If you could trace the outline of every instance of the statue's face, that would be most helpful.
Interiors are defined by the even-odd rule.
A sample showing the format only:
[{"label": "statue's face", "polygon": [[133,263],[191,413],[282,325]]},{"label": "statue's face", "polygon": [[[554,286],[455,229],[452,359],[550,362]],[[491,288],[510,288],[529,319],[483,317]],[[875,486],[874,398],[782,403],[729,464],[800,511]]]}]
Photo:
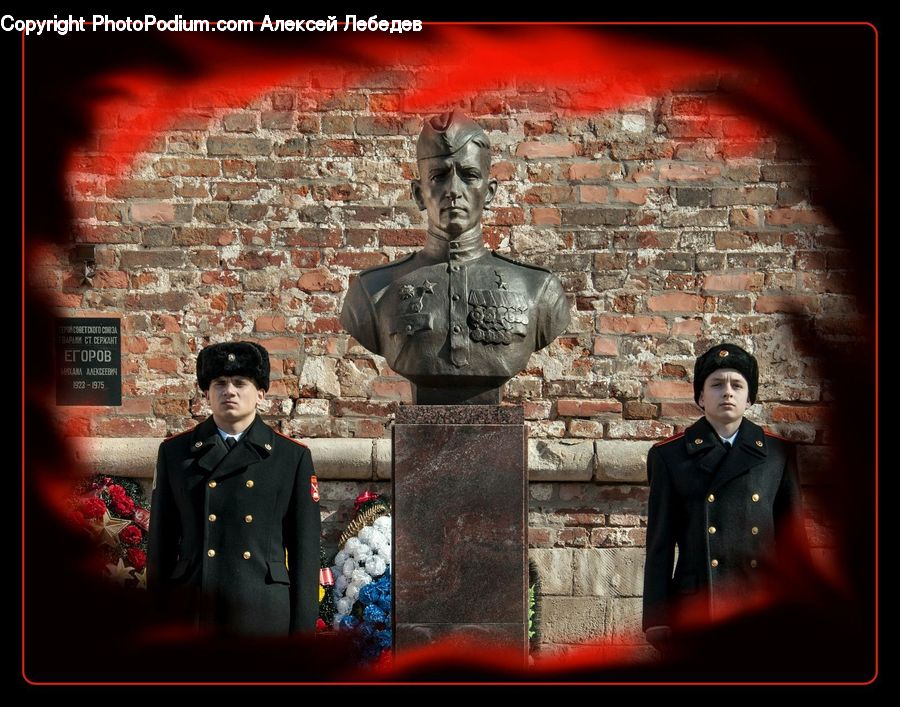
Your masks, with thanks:
[{"label": "statue's face", "polygon": [[471,229],[479,223],[485,205],[490,203],[496,193],[497,181],[490,177],[490,156],[488,151],[471,141],[451,156],[424,159],[419,162],[420,179],[412,182],[412,194],[420,209],[427,212],[429,228],[436,228],[450,237],[454,237]]}]

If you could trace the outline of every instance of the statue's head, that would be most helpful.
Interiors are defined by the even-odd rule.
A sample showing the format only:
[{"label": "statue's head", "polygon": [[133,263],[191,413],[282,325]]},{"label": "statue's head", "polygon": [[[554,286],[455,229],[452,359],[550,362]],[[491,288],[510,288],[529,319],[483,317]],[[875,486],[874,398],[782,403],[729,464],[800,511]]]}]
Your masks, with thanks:
[{"label": "statue's head", "polygon": [[430,118],[426,121],[417,143],[417,160],[419,179],[411,182],[412,194],[419,208],[427,212],[429,230],[452,239],[479,225],[484,207],[492,201],[496,192],[497,180],[490,177],[490,142],[481,127],[458,110]]}]

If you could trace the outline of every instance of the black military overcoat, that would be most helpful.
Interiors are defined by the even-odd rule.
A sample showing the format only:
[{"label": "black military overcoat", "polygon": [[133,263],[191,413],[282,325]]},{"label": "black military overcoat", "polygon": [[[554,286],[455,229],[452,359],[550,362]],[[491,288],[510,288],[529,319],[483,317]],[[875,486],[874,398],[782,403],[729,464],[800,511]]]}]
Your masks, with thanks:
[{"label": "black military overcoat", "polygon": [[281,635],[314,628],[318,610],[320,520],[317,483],[309,450],[303,445],[273,431],[258,415],[236,446],[229,452],[211,417],[193,429],[164,441],[160,446],[152,499],[148,561],[148,588],[165,603],[186,609],[199,624],[239,634]]},{"label": "black military overcoat", "polygon": [[753,587],[762,576],[779,541],[785,541],[789,529],[803,529],[794,446],[744,418],[732,450],[727,450],[708,421],[703,417],[681,434],[658,443],[648,452],[647,467],[650,485],[643,604],[643,629],[677,623],[679,604],[699,592],[707,597],[710,616],[716,616],[717,603],[725,598],[724,588]]}]

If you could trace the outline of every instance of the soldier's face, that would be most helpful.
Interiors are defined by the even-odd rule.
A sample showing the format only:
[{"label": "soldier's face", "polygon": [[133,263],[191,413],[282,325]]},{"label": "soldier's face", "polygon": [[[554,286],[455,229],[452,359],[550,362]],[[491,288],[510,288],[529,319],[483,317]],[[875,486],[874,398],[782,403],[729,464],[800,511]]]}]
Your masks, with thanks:
[{"label": "soldier's face", "polygon": [[230,426],[238,426],[251,422],[255,416],[257,404],[263,401],[266,392],[258,388],[252,379],[242,376],[222,376],[212,380],[208,392],[208,396],[214,419],[221,427],[223,422]]},{"label": "soldier's face", "polygon": [[485,205],[491,203],[496,191],[498,181],[489,177],[490,157],[489,152],[471,141],[460,150],[451,156],[425,159],[419,162],[420,179],[412,182],[412,193],[420,210],[426,210],[430,229],[435,227],[452,238],[473,228],[479,223]]},{"label": "soldier's face", "polygon": [[733,369],[718,369],[707,377],[702,391],[699,398],[699,403],[708,419],[723,425],[741,419],[748,406],[749,387],[744,375]]}]

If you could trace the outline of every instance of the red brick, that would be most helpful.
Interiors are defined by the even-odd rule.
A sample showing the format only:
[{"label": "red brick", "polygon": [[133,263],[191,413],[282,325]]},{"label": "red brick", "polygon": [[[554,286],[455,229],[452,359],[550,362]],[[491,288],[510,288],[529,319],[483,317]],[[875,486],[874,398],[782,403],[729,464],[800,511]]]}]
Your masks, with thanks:
[{"label": "red brick", "polygon": [[220,285],[226,287],[236,287],[240,282],[238,275],[233,271],[223,270],[221,271],[209,271],[201,273],[201,283],[205,285]]},{"label": "red brick", "polygon": [[109,418],[107,419],[94,419],[92,427],[94,436],[103,437],[163,437],[166,431],[165,420],[146,420],[119,418]]},{"label": "red brick", "polygon": [[793,296],[788,295],[784,296],[758,296],[755,307],[757,312],[762,313],[789,312],[802,312],[809,313],[817,311],[818,307],[818,301],[816,297],[812,296],[803,296],[799,295]]},{"label": "red brick", "polygon": [[637,204],[644,204],[646,201],[648,189],[646,188],[616,187],[614,191],[613,199],[616,201]]},{"label": "red brick", "polygon": [[694,403],[680,403],[662,402],[660,405],[660,418],[695,418],[702,414],[702,410]]},{"label": "red brick", "polygon": [[693,387],[692,383],[685,381],[655,380],[648,380],[646,385],[647,397],[657,400],[672,399],[693,399]]},{"label": "red brick", "polygon": [[790,423],[802,422],[811,423],[824,423],[830,418],[831,410],[827,406],[821,405],[774,405],[771,411],[771,416],[772,422],[777,423],[785,422]]},{"label": "red brick", "polygon": [[683,293],[680,292],[653,296],[647,299],[648,308],[652,311],[677,312],[703,312],[705,298],[701,296]]},{"label": "red brick", "polygon": [[526,159],[535,159],[559,157],[570,157],[577,154],[575,144],[567,142],[563,143],[553,143],[523,142],[518,145],[516,151],[516,156]]},{"label": "red brick", "polygon": [[93,278],[93,287],[99,289],[125,289],[129,286],[127,273],[122,271],[98,271]]},{"label": "red brick", "polygon": [[140,230],[134,226],[127,226],[113,225],[105,226],[79,225],[76,231],[76,243],[93,244],[107,243],[114,244],[136,243],[140,242]]},{"label": "red brick", "polygon": [[329,270],[325,268],[319,268],[303,274],[299,279],[297,283],[297,287],[302,290],[307,292],[322,291],[339,292],[343,290],[343,283],[340,277],[332,276]]},{"label": "red brick", "polygon": [[666,321],[662,317],[640,316],[622,316],[600,315],[600,332],[621,334],[636,333],[640,334],[661,333],[666,333],[668,329]]},{"label": "red brick", "polygon": [[501,181],[509,180],[513,178],[515,174],[515,164],[511,162],[497,162],[492,165],[491,172],[493,177]]},{"label": "red brick", "polygon": [[711,274],[704,277],[703,289],[706,291],[719,292],[729,292],[753,290],[758,290],[764,285],[764,273],[738,273],[736,274]]},{"label": "red brick", "polygon": [[304,269],[314,268],[318,266],[321,260],[321,255],[318,251],[312,250],[293,250],[291,253],[291,262],[294,267]]},{"label": "red brick", "polygon": [[579,438],[603,438],[603,424],[597,421],[580,419],[576,419],[569,420],[568,428],[569,436]]},{"label": "red brick", "polygon": [[177,372],[178,368],[178,360],[170,357],[152,357],[147,359],[147,365],[152,370],[167,372]]},{"label": "red brick", "polygon": [[567,546],[584,547],[588,546],[588,532],[585,528],[577,527],[570,527],[557,529],[555,546]]},{"label": "red brick", "polygon": [[691,337],[698,336],[701,332],[703,328],[703,323],[699,320],[684,320],[674,322],[672,326],[672,336],[685,337],[683,336]]},{"label": "red brick", "polygon": [[348,267],[354,270],[360,270],[384,264],[388,262],[387,256],[382,253],[377,253],[337,252],[328,261],[328,266],[339,266]]},{"label": "red brick", "polygon": [[152,410],[153,414],[158,417],[175,416],[188,416],[191,414],[188,400],[180,398],[159,398],[153,401]]},{"label": "red brick", "polygon": [[106,192],[112,198],[141,198],[154,199],[169,198],[174,196],[174,184],[168,180],[139,180],[117,179],[108,181]]},{"label": "red brick", "polygon": [[495,207],[486,212],[486,221],[495,225],[522,225],[525,221],[523,208],[517,207]]},{"label": "red brick", "polygon": [[270,354],[277,354],[284,353],[297,355],[299,352],[299,340],[294,337],[289,337],[259,338],[255,340],[262,345],[268,350]]},{"label": "red brick", "polygon": [[600,356],[617,356],[618,352],[617,339],[609,337],[594,336],[592,354]]},{"label": "red brick", "polygon": [[306,333],[316,334],[321,333],[337,333],[343,331],[342,325],[337,317],[317,317],[314,319],[305,321],[303,331]]},{"label": "red brick", "polygon": [[137,336],[133,337],[129,336],[123,336],[121,344],[122,348],[122,353],[139,354],[144,353],[149,349],[149,344],[146,338]]},{"label": "red brick", "polygon": [[528,546],[532,548],[545,548],[552,547],[555,530],[550,528],[540,528],[528,527]]},{"label": "red brick", "polygon": [[214,177],[219,175],[221,171],[220,163],[216,160],[197,158],[162,158],[156,163],[155,170],[160,177],[182,176],[195,177]]},{"label": "red brick", "polygon": [[265,156],[270,154],[272,150],[272,141],[266,138],[250,137],[217,136],[212,135],[207,138],[207,151],[209,155],[248,156]]},{"label": "red brick", "polygon": [[814,225],[827,224],[828,220],[825,215],[817,211],[785,208],[783,209],[772,209],[765,212],[766,223],[769,225],[779,226],[800,225]]},{"label": "red brick", "polygon": [[554,208],[536,207],[531,207],[531,220],[534,225],[560,225],[561,221],[560,213],[558,209]]},{"label": "red brick", "polygon": [[373,93],[368,95],[369,109],[372,113],[391,112],[398,112],[401,105],[401,100],[399,94],[381,93]]},{"label": "red brick", "polygon": [[608,202],[609,190],[607,186],[583,185],[578,188],[578,197],[580,202],[587,203],[604,203]]},{"label": "red brick", "polygon": [[721,166],[713,164],[698,165],[679,163],[674,163],[661,166],[659,178],[663,181],[689,181],[708,180],[711,178],[719,176],[721,172]]},{"label": "red brick", "polygon": [[243,200],[249,200],[255,198],[259,192],[259,184],[252,182],[215,182],[213,186],[214,199],[220,201]]},{"label": "red brick", "polygon": [[606,413],[620,413],[622,410],[622,405],[618,400],[612,399],[601,400],[593,399],[559,399],[557,402],[557,414],[560,416],[589,417]]},{"label": "red brick", "polygon": [[402,402],[411,403],[412,399],[412,394],[411,385],[408,381],[395,379],[375,378],[371,384],[372,399],[382,399],[397,400]]},{"label": "red brick", "polygon": [[650,403],[635,401],[627,401],[624,406],[623,415],[624,419],[656,419],[658,412],[658,406]]},{"label": "red brick", "polygon": [[621,177],[621,165],[617,162],[585,162],[571,164],[568,170],[568,178],[572,180],[600,180]]},{"label": "red brick", "polygon": [[239,257],[233,261],[233,266],[240,268],[244,268],[248,270],[256,270],[272,266],[280,266],[285,264],[286,258],[286,253],[281,251],[243,251]]},{"label": "red brick", "polygon": [[256,318],[254,324],[254,332],[284,332],[286,327],[286,322],[284,316],[274,315],[264,315]]}]

